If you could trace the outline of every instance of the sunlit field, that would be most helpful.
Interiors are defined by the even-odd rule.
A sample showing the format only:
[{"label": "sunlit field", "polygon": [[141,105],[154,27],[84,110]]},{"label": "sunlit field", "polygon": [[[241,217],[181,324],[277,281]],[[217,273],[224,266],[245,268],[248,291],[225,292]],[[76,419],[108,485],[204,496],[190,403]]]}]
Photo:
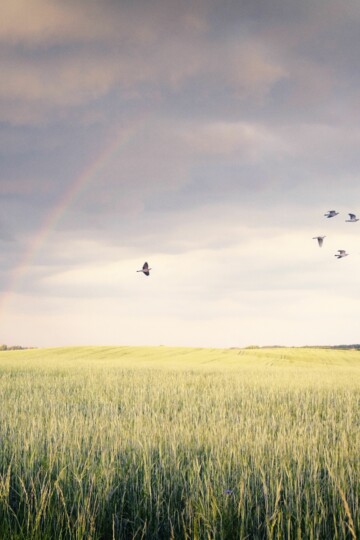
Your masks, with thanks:
[{"label": "sunlit field", "polygon": [[0,352],[0,539],[248,539],[281,538],[294,539],[360,539],[360,352],[319,349],[249,349],[217,350],[175,348],[84,347],[55,349]]}]

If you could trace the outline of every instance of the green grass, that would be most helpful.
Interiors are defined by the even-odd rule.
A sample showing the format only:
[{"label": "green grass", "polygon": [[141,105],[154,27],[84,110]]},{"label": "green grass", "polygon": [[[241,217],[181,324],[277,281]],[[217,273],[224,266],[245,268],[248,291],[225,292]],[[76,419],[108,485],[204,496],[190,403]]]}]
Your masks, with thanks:
[{"label": "green grass", "polygon": [[319,349],[249,349],[218,350],[175,348],[84,347],[55,349],[0,352],[0,538],[9,539],[245,539],[282,538],[360,539],[360,352]]}]

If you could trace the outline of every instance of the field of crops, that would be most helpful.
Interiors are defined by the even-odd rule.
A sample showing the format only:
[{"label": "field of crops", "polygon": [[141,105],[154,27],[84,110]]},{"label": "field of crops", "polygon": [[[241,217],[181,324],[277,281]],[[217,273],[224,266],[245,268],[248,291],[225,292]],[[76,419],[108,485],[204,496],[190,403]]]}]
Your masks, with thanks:
[{"label": "field of crops", "polygon": [[360,352],[319,349],[247,349],[217,350],[175,348],[83,347],[72,348],[0,352],[0,539],[13,539],[249,539],[280,538],[295,539],[360,539]]}]

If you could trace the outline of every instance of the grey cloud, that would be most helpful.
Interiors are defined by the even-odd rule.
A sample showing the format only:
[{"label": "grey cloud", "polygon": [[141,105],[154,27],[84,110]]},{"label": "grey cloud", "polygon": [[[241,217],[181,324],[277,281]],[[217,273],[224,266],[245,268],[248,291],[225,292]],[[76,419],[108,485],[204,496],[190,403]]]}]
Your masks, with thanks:
[{"label": "grey cloud", "polygon": [[[39,0],[34,4],[34,12],[22,29],[22,18],[15,26],[16,12],[22,2],[5,4],[4,11],[9,10],[8,27],[4,22],[2,31],[6,39],[11,30],[14,40],[38,39],[37,47],[46,46],[58,35],[59,43],[46,54],[29,49],[18,48],[5,54],[2,97],[15,103],[10,111],[3,107],[4,118],[10,122],[12,113],[16,122],[29,122],[38,114],[54,115],[56,107],[75,107],[98,100],[116,88],[134,97],[154,97],[159,89],[167,88],[177,96],[186,90],[186,85],[191,84],[194,90],[198,87],[204,100],[214,89],[219,100],[226,87],[239,107],[242,100],[251,101],[262,108],[268,106],[269,93],[282,81],[292,81],[289,94],[283,105],[284,113],[297,106],[305,113],[307,108],[312,110],[344,87],[336,79],[333,51],[329,47],[332,39],[337,44],[336,51],[349,49],[347,28],[350,19],[357,11],[354,3],[339,20],[337,2],[331,2],[325,9],[320,2],[312,4],[313,8],[297,7],[286,2],[225,3],[221,10],[213,3],[198,2],[191,5],[171,2],[86,4],[82,2],[45,4]],[[199,79],[207,78],[208,92],[199,85]],[[304,34],[309,48],[310,55],[304,49]],[[339,71],[344,63],[339,61],[336,66]],[[86,39],[86,48],[81,43],[82,37]],[[224,94],[223,107],[229,97]],[[24,101],[33,104],[25,108]],[[333,27],[340,31],[334,35]]]},{"label": "grey cloud", "polygon": [[[240,36],[232,43],[220,38],[214,42],[209,39],[207,10],[204,3],[192,4],[191,9],[185,4],[155,2],[150,10],[148,4],[120,5],[106,3],[96,19],[93,12],[100,5],[92,3],[87,11],[81,1],[73,4],[55,3],[37,19],[35,10],[30,17],[30,21],[35,21],[33,31],[30,24],[23,30],[30,40],[33,32],[40,41],[35,49],[8,45],[3,51],[2,56],[4,78],[0,90],[0,110],[5,121],[16,123],[44,122],[62,118],[59,109],[76,108],[103,98],[116,89],[126,98],[158,100],[159,92],[166,90],[177,96],[190,84],[196,88],[200,79],[207,76],[210,86],[218,85],[220,79],[221,85],[230,88],[236,99],[263,99],[274,83],[284,76],[282,66],[268,56],[266,47],[255,41],[248,43]],[[62,16],[75,21],[74,37],[80,37],[84,31],[90,40],[85,46],[71,40],[61,24],[57,26],[54,21]],[[50,36],[44,30],[43,26],[50,32],[59,32],[64,42],[48,48]],[[105,32],[99,44],[97,33],[105,17]],[[71,10],[77,14],[82,13],[81,32],[76,18]],[[206,97],[206,89],[199,86],[198,90]],[[34,5],[40,11],[43,6],[40,1]],[[118,23],[119,27],[112,33],[112,28]],[[7,37],[7,31],[3,29],[3,35]],[[10,12],[15,11],[6,4]],[[17,29],[21,33],[21,23]]]}]

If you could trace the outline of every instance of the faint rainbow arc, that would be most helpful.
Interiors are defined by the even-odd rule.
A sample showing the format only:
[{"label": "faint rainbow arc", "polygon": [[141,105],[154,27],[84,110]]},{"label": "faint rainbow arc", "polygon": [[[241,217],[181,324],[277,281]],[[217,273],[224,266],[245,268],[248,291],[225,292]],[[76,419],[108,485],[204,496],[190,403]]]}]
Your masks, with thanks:
[{"label": "faint rainbow arc", "polygon": [[37,255],[55,227],[67,210],[75,201],[86,186],[119,149],[123,148],[132,140],[139,130],[144,124],[144,115],[134,121],[119,133],[111,144],[103,149],[100,153],[81,173],[65,191],[55,205],[50,209],[37,232],[30,242],[23,256],[11,272],[6,288],[0,298],[0,316],[3,315],[6,305],[12,295],[15,291],[22,277],[25,275],[28,268]]}]

